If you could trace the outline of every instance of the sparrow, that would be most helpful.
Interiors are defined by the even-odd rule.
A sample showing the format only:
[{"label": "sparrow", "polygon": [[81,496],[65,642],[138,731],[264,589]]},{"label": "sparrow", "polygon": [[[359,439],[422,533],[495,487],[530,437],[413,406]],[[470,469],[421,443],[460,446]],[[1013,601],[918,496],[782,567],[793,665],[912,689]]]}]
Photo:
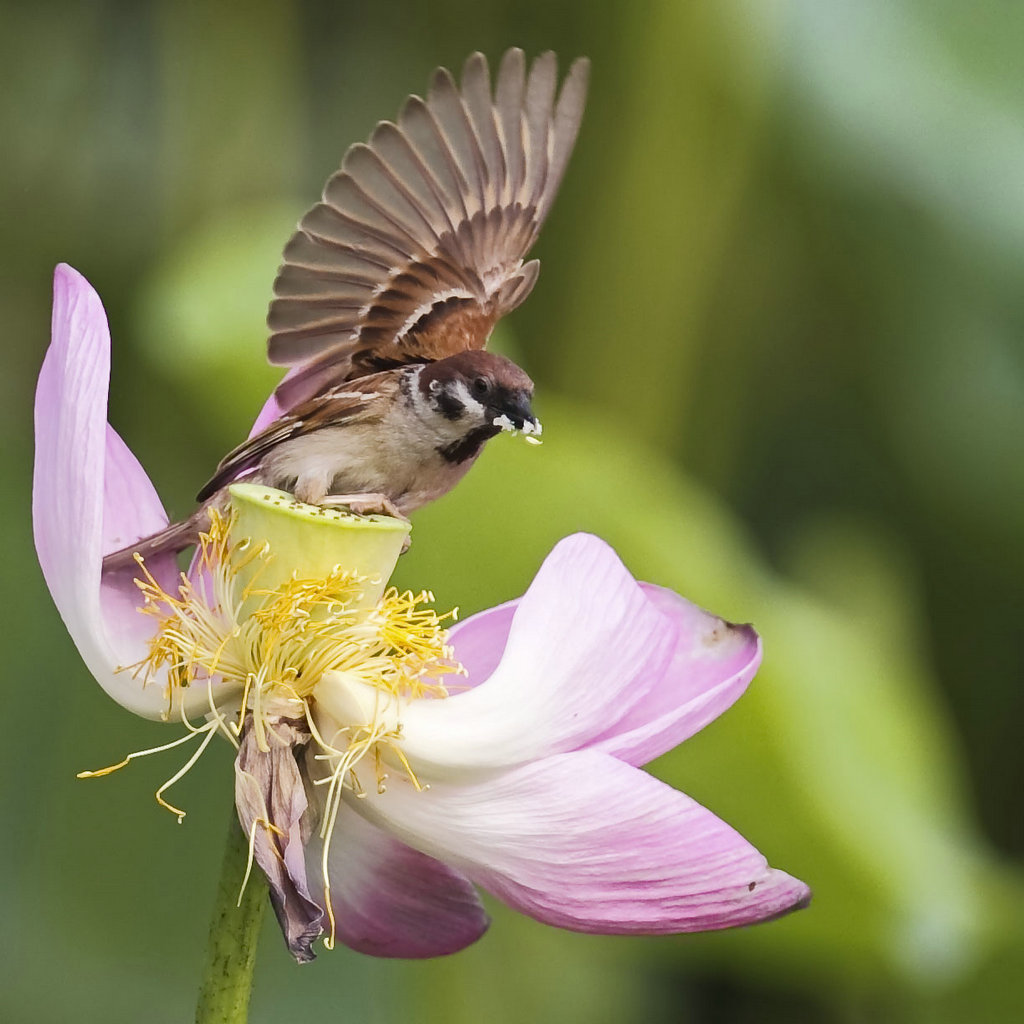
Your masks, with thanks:
[{"label": "sparrow", "polygon": [[553,203],[579,132],[590,64],[584,57],[573,62],[559,89],[555,54],[544,53],[527,69],[523,51],[511,48],[503,55],[493,88],[486,58],[474,52],[465,63],[460,86],[444,67],[436,70],[426,97],[409,96],[395,122],[379,122],[367,143],[353,145],[285,247],[268,315],[270,363],[290,368],[274,394],[283,415],[228,454],[198,494],[199,508],[187,519],[104,558],[106,571],[135,566],[138,557],[190,547],[208,522],[209,508],[225,506],[228,484],[242,479],[289,491],[304,503],[342,505],[359,514],[380,511],[403,517],[448,492],[472,466],[487,440],[505,430],[538,436],[542,428],[532,411],[533,382],[514,362],[484,350],[496,321],[526,300],[538,277],[539,261],[525,260]]}]

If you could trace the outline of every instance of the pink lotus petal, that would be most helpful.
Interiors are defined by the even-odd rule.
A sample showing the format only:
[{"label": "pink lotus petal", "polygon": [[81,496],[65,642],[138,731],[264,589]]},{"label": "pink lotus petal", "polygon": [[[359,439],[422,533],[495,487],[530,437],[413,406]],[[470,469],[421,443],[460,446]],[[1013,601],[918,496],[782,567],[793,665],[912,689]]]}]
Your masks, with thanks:
[{"label": "pink lotus petal", "polygon": [[271,393],[257,417],[249,434],[250,438],[261,432],[268,426],[282,416],[284,412],[278,402],[275,393]]},{"label": "pink lotus petal", "polygon": [[420,793],[404,780],[393,780],[384,794],[370,793],[357,808],[409,844],[458,866],[467,876],[515,908],[546,923],[579,931],[656,934],[718,929],[764,921],[806,904],[811,893],[803,883],[768,866],[763,856],[740,835],[694,801],[635,768],[605,754],[585,751],[553,757],[466,784],[439,783]]},{"label": "pink lotus petal", "polygon": [[[135,611],[137,591],[128,572],[101,581],[102,554],[160,527],[168,522],[147,475],[106,421],[110,339],[105,314],[97,294],[82,276],[64,264],[55,271],[52,340],[40,373],[35,402],[36,449],[33,488],[33,521],[36,546],[43,573],[57,607],[87,667],[107,693],[126,708],[144,717],[161,718],[169,708],[163,685],[153,684],[145,688],[120,667],[132,665],[146,654],[145,641],[152,623]],[[152,569],[163,578],[172,570],[172,562],[156,560]],[[198,709],[206,704],[205,694],[195,693],[190,702]]]},{"label": "pink lotus petal", "polygon": [[[472,884],[458,871],[401,843],[368,822],[346,806],[341,805],[331,843],[329,861],[332,904],[338,939],[354,950],[379,957],[402,958],[427,958],[455,953],[480,938],[490,923]],[[314,896],[322,892],[321,843],[315,836],[306,848],[307,870]]]},{"label": "pink lotus petal", "polygon": [[459,687],[473,687],[486,680],[498,666],[504,653],[512,623],[520,599],[516,599],[475,614],[469,618],[455,624],[449,631],[449,642],[455,649],[457,658],[469,675],[457,682]]},{"label": "pink lotus petal", "polygon": [[[104,552],[114,551],[163,528],[167,522],[167,517],[154,488],[141,465],[110,425],[106,429],[106,457],[103,472],[103,533],[100,550]],[[153,631],[153,620],[139,613],[139,594],[134,569],[115,573],[101,573],[100,594],[103,621],[113,649],[121,654],[121,664],[134,664],[145,654],[147,641]],[[149,557],[145,565],[166,591],[176,592],[179,574],[177,561],[172,552]]]},{"label": "pink lotus petal", "polygon": [[[646,696],[590,744],[634,765],[644,765],[693,735],[731,706],[742,694],[759,667],[762,653],[759,637],[750,626],[731,624],[709,613],[667,589],[645,583],[639,584],[648,600],[677,625],[678,637],[675,650],[660,677],[653,674],[640,681]],[[493,673],[503,657],[519,599],[474,614],[451,629],[450,642],[469,676],[451,688],[477,686]]]},{"label": "pink lotus petal", "polygon": [[677,625],[650,601],[609,546],[594,536],[579,534],[561,541],[546,559],[526,594],[518,603],[500,664],[483,684],[442,701],[414,701],[402,711],[403,752],[426,778],[442,777],[453,772],[510,765],[583,746],[614,729],[647,699],[648,690],[661,678],[677,646]]},{"label": "pink lotus petal", "polygon": [[739,698],[755,674],[761,662],[762,649],[758,635],[750,626],[731,624],[701,609],[670,590],[642,583],[645,594],[658,608],[676,623],[678,640],[672,659],[659,680],[654,679],[643,703],[636,705],[601,738],[592,745],[633,765],[643,765],[683,742],[719,716]]}]

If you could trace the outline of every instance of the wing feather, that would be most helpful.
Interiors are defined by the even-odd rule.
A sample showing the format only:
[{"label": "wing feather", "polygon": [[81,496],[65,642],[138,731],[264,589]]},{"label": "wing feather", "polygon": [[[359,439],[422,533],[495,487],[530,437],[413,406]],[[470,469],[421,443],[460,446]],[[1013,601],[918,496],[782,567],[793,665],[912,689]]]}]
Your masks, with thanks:
[{"label": "wing feather", "polygon": [[426,99],[409,96],[395,122],[380,122],[367,143],[351,147],[325,187],[322,200],[305,215],[285,249],[268,317],[270,361],[293,368],[277,392],[285,409],[324,388],[392,366],[437,359],[470,348],[483,348],[496,320],[525,300],[536,281],[539,263],[524,261],[552,204],[578,133],[586,95],[588,61],[574,62],[559,92],[555,54],[543,53],[528,70],[522,51],[514,48],[503,55],[493,87],[486,57],[476,52],[467,59],[459,86],[445,68],[434,73]]},{"label": "wing feather", "polygon": [[427,100],[427,107],[434,120],[441,139],[451,156],[465,185],[464,196],[466,213],[470,218],[475,214],[486,209],[485,190],[485,165],[479,142],[474,132],[456,83],[447,69],[439,68],[434,74]]},{"label": "wing feather", "polygon": [[470,121],[484,164],[484,195],[483,209],[488,210],[495,209],[502,203],[507,173],[501,138],[499,137],[495,105],[491,95],[490,73],[486,59],[482,53],[474,53],[466,60],[462,77],[462,101]]},{"label": "wing feather", "polygon": [[343,168],[378,208],[384,210],[407,234],[436,241],[449,226],[445,217],[443,207],[429,190],[414,191],[417,175],[414,170],[413,182],[408,181],[410,169],[406,168],[406,178],[395,172],[371,145],[358,144],[350,148],[344,159]]},{"label": "wing feather", "polygon": [[419,207],[424,216],[430,218],[435,235],[442,235],[447,232],[454,233],[457,221],[453,221],[453,214],[443,186],[435,173],[413,144],[407,132],[393,122],[385,121],[379,124],[371,137],[370,147],[395,180],[407,189],[411,198]]},{"label": "wing feather", "polygon": [[585,105],[589,79],[589,61],[580,58],[573,62],[561,88],[555,109],[552,130],[552,147],[547,180],[537,208],[538,225],[546,218],[565,173],[569,160],[577,139]]},{"label": "wing feather", "polygon": [[454,226],[471,216],[467,204],[468,184],[446,142],[434,116],[427,103],[418,96],[409,96],[399,116],[398,127],[406,136],[443,191],[445,206],[450,212]]},{"label": "wing feather", "polygon": [[526,131],[525,140],[526,169],[522,189],[517,198],[523,207],[536,207],[538,197],[542,194],[548,170],[548,151],[557,74],[555,55],[549,51],[543,54],[534,61],[527,80],[523,111]]},{"label": "wing feather", "polygon": [[523,51],[514,47],[505,53],[500,66],[495,91],[495,107],[508,174],[502,200],[504,206],[511,206],[521,194],[526,172],[523,109],[525,89],[525,61]]}]

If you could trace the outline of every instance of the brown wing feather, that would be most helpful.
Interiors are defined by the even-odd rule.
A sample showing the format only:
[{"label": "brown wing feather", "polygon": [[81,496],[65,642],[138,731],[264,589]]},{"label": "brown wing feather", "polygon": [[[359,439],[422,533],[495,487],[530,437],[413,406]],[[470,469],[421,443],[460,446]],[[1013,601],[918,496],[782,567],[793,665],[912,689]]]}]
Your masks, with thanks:
[{"label": "brown wing feather", "polygon": [[371,397],[378,393],[393,391],[396,385],[395,372],[383,372],[364,377],[333,389],[328,390],[302,403],[236,448],[221,460],[214,474],[197,495],[197,501],[205,501],[225,486],[259,465],[263,457],[283,442],[312,432],[322,427],[356,422],[377,415]]},{"label": "brown wing feather", "polygon": [[290,408],[325,387],[403,363],[428,361],[484,346],[496,320],[526,299],[537,277],[538,262],[523,262],[549,211],[578,134],[586,92],[589,63],[583,58],[573,63],[556,98],[558,78],[554,53],[542,54],[527,72],[522,50],[512,49],[503,56],[492,93],[487,60],[477,52],[466,61],[460,88],[444,68],[435,72],[426,100],[410,96],[395,123],[381,122],[367,143],[353,146],[325,187],[323,199],[306,214],[286,248],[268,317],[270,362],[293,368],[276,393],[283,407]]}]

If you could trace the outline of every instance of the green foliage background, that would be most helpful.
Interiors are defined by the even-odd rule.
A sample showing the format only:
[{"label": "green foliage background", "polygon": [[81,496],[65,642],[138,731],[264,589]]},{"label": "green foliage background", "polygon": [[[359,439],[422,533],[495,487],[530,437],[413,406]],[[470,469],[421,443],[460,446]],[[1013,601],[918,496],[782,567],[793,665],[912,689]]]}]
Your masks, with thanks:
[{"label": "green foliage background", "polygon": [[741,932],[673,938],[614,939],[566,934],[503,911],[478,946],[442,962],[379,962],[340,950],[298,969],[267,925],[251,1020],[478,1022],[1018,1021],[1024,1000],[1022,523],[1024,519],[1024,76],[1024,7],[991,0],[751,0],[326,2],[7,3],[0,35],[3,228],[0,299],[5,321],[0,508],[5,528],[3,816],[0,1017],[11,1022],[190,1020],[232,785],[228,751],[214,751],[176,791],[190,813],[181,828],[150,797],[178,761],[152,759],[101,782],[76,782],[74,773],[168,739],[165,727],[131,719],[92,686],[49,600],[32,553],[29,518],[32,387],[48,338],[50,273],[58,260],[82,270],[106,301],[115,345],[110,418],[150,470],[172,513],[182,513],[220,455],[242,438],[276,375],[263,364],[263,318],[281,245],[343,153],[443,63],[455,68],[476,47],[495,59],[508,44],[593,58],[592,94],[577,154],[538,250],[544,268],[536,292],[499,335],[536,379],[546,444],[537,450],[499,438],[459,490],[419,515],[400,579],[468,612],[520,593],[557,537],[579,528],[601,533],[640,577],[666,584],[729,618],[754,621],[766,639],[766,666],[738,706],[652,770],[714,808],[784,868],[813,884],[813,907],[786,920]]}]

